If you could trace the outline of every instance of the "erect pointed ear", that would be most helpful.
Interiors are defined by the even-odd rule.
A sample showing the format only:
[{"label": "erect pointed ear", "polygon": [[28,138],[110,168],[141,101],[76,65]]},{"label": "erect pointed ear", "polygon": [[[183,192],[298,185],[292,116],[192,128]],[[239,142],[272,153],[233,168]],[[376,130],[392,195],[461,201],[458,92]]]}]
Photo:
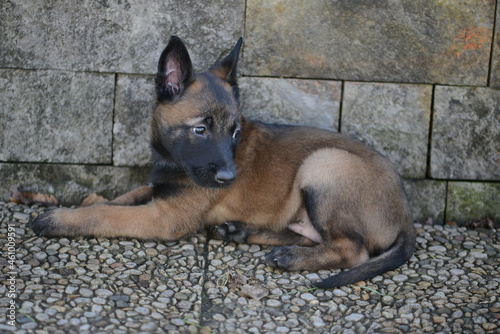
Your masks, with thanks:
[{"label": "erect pointed ear", "polygon": [[225,80],[233,86],[237,86],[237,64],[241,47],[243,41],[242,37],[240,37],[232,51],[219,63],[210,68],[211,71],[224,80]]},{"label": "erect pointed ear", "polygon": [[181,39],[172,35],[167,46],[163,51],[158,62],[158,69],[156,83],[157,98],[161,101],[176,101],[183,93],[192,81],[192,71],[193,73],[192,63],[188,52],[184,44]]}]

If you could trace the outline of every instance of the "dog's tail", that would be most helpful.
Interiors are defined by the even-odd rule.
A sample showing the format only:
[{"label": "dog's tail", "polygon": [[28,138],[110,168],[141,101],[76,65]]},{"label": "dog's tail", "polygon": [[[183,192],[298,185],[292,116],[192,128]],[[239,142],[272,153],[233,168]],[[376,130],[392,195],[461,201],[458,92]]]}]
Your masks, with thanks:
[{"label": "dog's tail", "polygon": [[393,244],[386,251],[362,264],[319,282],[313,283],[314,286],[324,289],[339,287],[370,279],[376,276],[397,268],[406,263],[415,251],[415,246],[416,238],[414,230],[410,228],[410,230],[400,232]]}]

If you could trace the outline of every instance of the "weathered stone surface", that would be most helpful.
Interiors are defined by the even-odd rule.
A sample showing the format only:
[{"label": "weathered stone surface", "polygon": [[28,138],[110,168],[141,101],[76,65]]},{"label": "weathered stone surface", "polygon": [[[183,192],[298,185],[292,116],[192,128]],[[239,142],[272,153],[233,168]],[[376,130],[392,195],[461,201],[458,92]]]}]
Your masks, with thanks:
[{"label": "weathered stone surface", "polygon": [[350,134],[368,144],[386,156],[396,165],[403,176],[411,178],[425,178],[431,105],[432,87],[427,85],[399,84],[382,84],[347,82],[344,87],[344,94],[341,125],[341,132]]},{"label": "weathered stone surface", "polygon": [[51,71],[0,70],[0,143],[0,161],[60,162],[67,163],[111,163],[111,133],[113,106],[114,76],[107,74],[83,73]]},{"label": "weathered stone surface", "polygon": [[485,218],[491,219],[496,223],[500,223],[500,184],[492,183],[479,183],[457,182],[449,182],[448,187],[448,195],[446,215],[448,221],[454,221],[458,223],[465,223],[471,221],[476,221]]},{"label": "weathered stone surface", "polygon": [[339,110],[341,91],[341,82],[314,80],[260,78],[241,78],[239,82],[241,95],[242,113],[249,118],[272,123],[300,125],[306,125],[338,131]]},{"label": "weathered stone surface", "polygon": [[147,184],[149,176],[149,169],[144,167],[129,168],[125,167],[97,166],[65,165],[35,164],[0,163],[0,180],[2,180],[2,187],[0,187],[0,199],[7,200],[9,196],[9,188],[14,185],[20,185],[20,188],[29,191],[54,194],[61,204],[69,205],[78,204],[89,194],[96,192],[111,199],[138,186]]},{"label": "weathered stone surface", "polygon": [[500,88],[500,25],[498,24],[500,21],[500,6],[497,4],[496,22],[494,42],[493,49],[491,65],[490,85],[493,87]]},{"label": "weathered stone surface", "polygon": [[146,165],[150,159],[150,150],[149,143],[150,137],[151,119],[155,96],[154,85],[154,76],[141,76],[119,75],[117,80],[115,110],[113,130],[113,159],[114,165],[123,166],[134,166]]},{"label": "weathered stone surface", "polygon": [[411,209],[413,221],[422,222],[426,221],[430,218],[434,224],[444,224],[444,216],[446,204],[446,181],[418,180],[407,180],[404,180],[404,184],[408,197]]},{"label": "weathered stone surface", "polygon": [[69,69],[127,73],[155,73],[158,57],[168,41],[170,35],[174,34],[184,39],[192,54],[195,67],[204,68],[210,65],[223,54],[229,51],[243,31],[245,1],[203,1],[187,0],[147,1],[82,1],[78,0],[60,1],[53,0],[37,2],[23,0],[19,1],[2,1],[0,7],[0,67]]},{"label": "weathered stone surface", "polygon": [[500,91],[486,88],[449,87],[437,86],[435,90],[434,107],[431,154],[431,175],[435,178],[492,180],[500,180]]},{"label": "weathered stone surface", "polygon": [[454,0],[436,1],[419,0],[413,1],[303,1],[299,0],[279,1],[247,0],[246,23],[245,74],[251,75],[307,77],[371,81],[397,81],[402,82],[486,85],[494,17],[495,0],[478,1],[470,0],[458,2]]}]

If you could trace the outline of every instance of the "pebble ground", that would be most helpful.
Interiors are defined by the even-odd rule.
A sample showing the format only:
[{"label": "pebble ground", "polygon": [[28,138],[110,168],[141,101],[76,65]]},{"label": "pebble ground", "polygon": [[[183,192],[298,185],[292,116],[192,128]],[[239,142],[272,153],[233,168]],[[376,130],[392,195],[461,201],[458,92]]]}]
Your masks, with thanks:
[{"label": "pebble ground", "polygon": [[[46,208],[0,202],[1,285],[0,290],[0,333],[294,333],[500,333],[500,231],[486,229],[468,230],[463,228],[417,224],[418,236],[417,252],[405,266],[366,282],[331,290],[313,290],[309,283],[331,275],[337,271],[306,272],[283,272],[268,267],[262,257],[271,248],[254,245],[238,245],[213,238],[211,231],[198,234],[182,241],[168,243],[130,239],[62,238],[49,239],[37,237],[25,224]],[[15,302],[15,311],[9,306]],[[15,316],[14,327],[10,321]]]}]

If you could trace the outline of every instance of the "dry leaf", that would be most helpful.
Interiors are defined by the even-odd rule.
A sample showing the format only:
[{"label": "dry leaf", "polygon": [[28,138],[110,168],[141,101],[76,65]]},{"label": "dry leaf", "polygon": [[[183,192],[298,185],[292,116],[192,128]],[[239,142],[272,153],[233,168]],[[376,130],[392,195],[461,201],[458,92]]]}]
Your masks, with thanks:
[{"label": "dry leaf", "polygon": [[470,229],[484,228],[486,229],[495,230],[495,226],[492,220],[488,218],[484,218],[484,219],[479,220],[466,223],[466,227]]},{"label": "dry leaf", "polygon": [[269,294],[269,290],[255,285],[246,284],[240,287],[239,293],[242,297],[246,297],[251,298],[257,300],[259,300],[265,297]]},{"label": "dry leaf", "polygon": [[231,285],[240,286],[246,284],[248,284],[249,280],[248,277],[245,276],[241,274],[235,273],[237,274],[232,274],[231,273],[229,282]]},{"label": "dry leaf", "polygon": [[239,295],[243,297],[259,300],[263,298],[269,294],[269,290],[260,286],[256,280],[248,277],[242,274],[235,273],[233,274],[229,274],[229,287],[233,289],[237,289]]},{"label": "dry leaf", "polygon": [[10,189],[11,196],[10,201],[15,202],[21,204],[31,205],[32,204],[37,204],[47,206],[58,206],[58,201],[54,195],[45,194],[28,192],[23,192],[18,189],[18,186],[12,186]]}]

